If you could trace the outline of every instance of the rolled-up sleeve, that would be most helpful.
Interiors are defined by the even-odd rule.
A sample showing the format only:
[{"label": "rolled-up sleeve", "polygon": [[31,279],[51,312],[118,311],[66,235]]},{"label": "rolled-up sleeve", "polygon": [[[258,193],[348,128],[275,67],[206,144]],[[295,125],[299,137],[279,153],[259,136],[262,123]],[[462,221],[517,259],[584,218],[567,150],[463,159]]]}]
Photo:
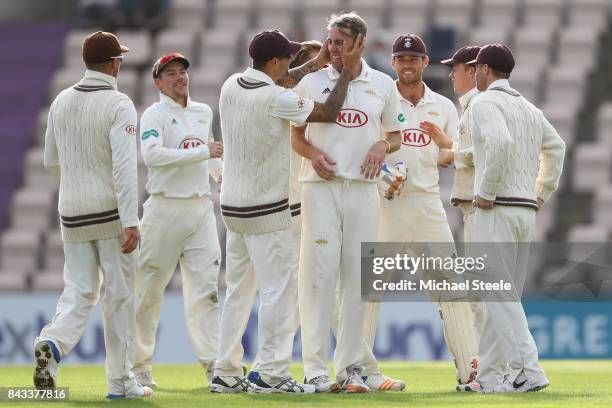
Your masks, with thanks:
[{"label": "rolled-up sleeve", "polygon": [[292,89],[286,89],[277,94],[270,109],[270,116],[291,121],[295,123],[304,123],[314,108],[314,101],[299,95]]}]

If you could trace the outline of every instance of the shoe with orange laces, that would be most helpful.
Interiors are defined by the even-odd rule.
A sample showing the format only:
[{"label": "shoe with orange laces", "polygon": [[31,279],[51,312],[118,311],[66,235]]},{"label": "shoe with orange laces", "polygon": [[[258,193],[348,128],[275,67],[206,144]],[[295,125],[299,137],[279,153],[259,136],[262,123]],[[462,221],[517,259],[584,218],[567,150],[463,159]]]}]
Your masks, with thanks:
[{"label": "shoe with orange laces", "polygon": [[366,385],[373,391],[402,391],[405,389],[406,385],[405,381],[393,379],[381,373],[376,374],[362,377]]}]

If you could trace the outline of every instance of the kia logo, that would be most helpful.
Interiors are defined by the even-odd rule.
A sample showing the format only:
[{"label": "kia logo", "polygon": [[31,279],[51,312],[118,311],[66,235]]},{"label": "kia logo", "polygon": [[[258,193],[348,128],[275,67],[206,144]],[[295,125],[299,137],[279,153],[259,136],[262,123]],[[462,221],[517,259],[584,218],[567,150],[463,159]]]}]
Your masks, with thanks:
[{"label": "kia logo", "polygon": [[426,134],[420,129],[406,129],[402,131],[402,144],[404,145],[418,147],[424,147],[430,144],[431,140],[430,136]]},{"label": "kia logo", "polygon": [[135,135],[136,133],[136,126],[132,125],[128,125],[125,129],[128,134]]},{"label": "kia logo", "polygon": [[180,142],[180,144],[179,148],[182,149],[187,149],[196,147],[205,144],[203,141],[197,138],[187,138]]},{"label": "kia logo", "polygon": [[349,128],[352,128],[364,126],[368,121],[368,116],[363,112],[359,110],[353,109],[342,109],[338,114],[336,122],[338,125]]}]

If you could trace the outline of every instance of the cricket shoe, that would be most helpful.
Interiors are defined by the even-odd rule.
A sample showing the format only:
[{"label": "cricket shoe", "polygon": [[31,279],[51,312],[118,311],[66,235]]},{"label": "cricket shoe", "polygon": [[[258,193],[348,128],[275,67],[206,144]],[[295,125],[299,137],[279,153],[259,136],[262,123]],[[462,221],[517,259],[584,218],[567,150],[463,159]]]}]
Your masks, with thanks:
[{"label": "cricket shoe", "polygon": [[482,387],[477,381],[473,381],[466,384],[458,384],[456,387],[456,391],[459,392],[477,392],[481,393],[484,392]]},{"label": "cricket shoe", "polygon": [[250,383],[253,384],[260,378],[260,376],[259,372],[255,371],[250,371],[248,374],[247,378]]},{"label": "cricket shoe", "polygon": [[210,388],[210,391],[214,393],[230,393],[253,392],[253,386],[245,376],[215,376],[212,380]]},{"label": "cricket shoe", "polygon": [[145,371],[143,372],[135,373],[135,378],[137,382],[143,386],[146,386],[152,388],[156,388],[159,386],[158,385],[154,380],[152,375],[152,371]]},{"label": "cricket shoe", "polygon": [[135,381],[134,381],[132,385],[126,389],[125,394],[118,394],[108,393],[106,398],[110,400],[118,399],[133,398],[147,398],[153,396],[153,392],[152,387],[144,386]]},{"label": "cricket shoe", "polygon": [[34,353],[36,361],[36,365],[33,377],[33,382],[36,389],[55,389],[57,382],[57,374],[59,369],[58,365],[61,358],[59,351],[53,342],[46,340],[44,340],[37,343],[34,349]]},{"label": "cricket shoe", "polygon": [[266,394],[271,393],[282,393],[305,394],[315,393],[316,389],[315,385],[298,383],[293,378],[289,377],[275,384],[271,384],[267,382],[259,375],[258,375],[255,382],[253,382],[253,391],[256,393]]},{"label": "cricket shoe", "polygon": [[369,391],[368,385],[366,385],[361,376],[362,368],[357,365],[350,365],[347,369],[348,376],[341,386],[342,390],[348,393],[365,393]]},{"label": "cricket shoe", "polygon": [[308,380],[305,377],[304,381],[306,384],[315,385],[315,392],[320,393],[325,393],[327,392],[332,393],[336,393],[341,391],[340,385],[336,382],[331,381],[328,375],[321,375]]},{"label": "cricket shoe", "polygon": [[504,382],[504,391],[507,392],[525,393],[526,392],[536,392],[541,390],[549,386],[549,381],[545,378],[539,381],[534,382],[530,382],[522,370],[515,380],[511,383],[507,378]]},{"label": "cricket shoe", "polygon": [[378,372],[378,374],[371,375],[362,377],[366,385],[373,391],[403,391],[406,386],[405,381],[393,379],[382,374]]}]

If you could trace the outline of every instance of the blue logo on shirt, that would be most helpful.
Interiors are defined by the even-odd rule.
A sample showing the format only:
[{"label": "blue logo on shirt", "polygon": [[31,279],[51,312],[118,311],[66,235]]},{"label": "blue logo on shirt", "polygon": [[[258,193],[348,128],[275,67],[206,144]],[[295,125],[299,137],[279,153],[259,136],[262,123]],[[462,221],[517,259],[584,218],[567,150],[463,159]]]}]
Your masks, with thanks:
[{"label": "blue logo on shirt", "polygon": [[155,137],[159,137],[159,133],[154,129],[150,129],[142,133],[141,140],[143,140],[143,141],[152,136]]}]

